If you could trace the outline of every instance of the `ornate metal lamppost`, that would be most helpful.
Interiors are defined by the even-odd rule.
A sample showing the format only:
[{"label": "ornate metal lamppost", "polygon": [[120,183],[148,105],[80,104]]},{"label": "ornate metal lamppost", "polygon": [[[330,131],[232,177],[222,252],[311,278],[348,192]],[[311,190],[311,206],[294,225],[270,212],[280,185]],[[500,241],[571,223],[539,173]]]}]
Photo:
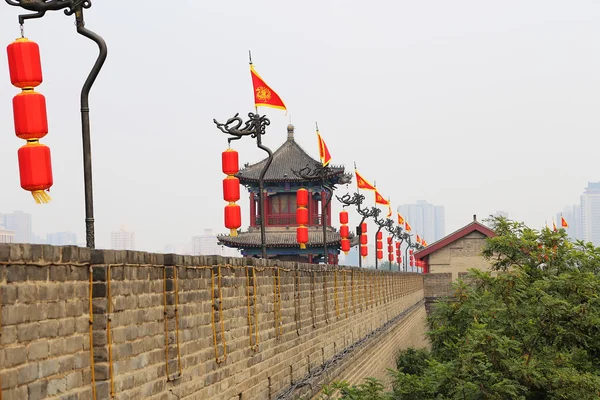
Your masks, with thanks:
[{"label": "ornate metal lamppost", "polygon": [[[381,211],[375,207],[362,209],[361,206],[365,199],[365,196],[359,193],[355,192],[352,196],[350,194],[346,194],[341,197],[337,196],[335,197],[345,206],[356,206],[357,211],[362,218],[356,229],[358,235],[360,236],[362,228],[362,223],[367,219],[373,217],[377,213]],[[359,267],[362,267],[362,258],[359,253]]]},{"label": "ornate metal lamppost", "polygon": [[[379,219],[378,216],[380,212],[382,211],[377,208],[374,209],[378,211],[373,215],[374,221],[378,228],[375,235],[377,241],[377,237],[382,230],[385,229],[389,232],[389,229],[393,228],[394,222],[391,218]],[[378,258],[376,255],[375,260],[375,268],[378,269]]]},{"label": "ornate metal lamppost", "polygon": [[82,88],[80,101],[81,109],[84,174],[85,202],[86,243],[88,248],[95,248],[93,200],[92,169],[89,110],[89,93],[107,57],[107,46],[102,37],[86,28],[82,9],[89,9],[93,3],[89,0],[5,0],[10,6],[18,6],[35,13],[19,15],[18,19],[21,27],[21,36],[24,37],[24,31],[23,27],[25,20],[43,17],[47,11],[55,11],[63,9],[66,16],[75,15],[76,28],[79,34],[94,41],[99,46],[99,55]]},{"label": "ornate metal lamppost", "polygon": [[266,116],[251,112],[247,114],[250,119],[244,122],[238,113],[224,123],[220,123],[215,119],[212,120],[220,131],[233,137],[228,138],[228,143],[234,140],[238,140],[245,136],[249,136],[256,139],[257,147],[268,153],[268,159],[259,176],[259,198],[260,216],[261,238],[261,248],[262,258],[267,259],[266,244],[265,219],[264,198],[264,177],[273,160],[273,155],[271,150],[262,144],[262,137],[266,132],[266,127],[270,125],[270,121]]}]

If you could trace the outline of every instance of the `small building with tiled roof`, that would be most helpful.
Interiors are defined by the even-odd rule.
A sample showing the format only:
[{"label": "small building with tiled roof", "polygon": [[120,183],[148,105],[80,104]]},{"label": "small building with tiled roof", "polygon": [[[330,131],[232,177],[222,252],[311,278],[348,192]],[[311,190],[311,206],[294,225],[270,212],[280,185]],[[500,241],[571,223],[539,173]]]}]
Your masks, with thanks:
[{"label": "small building with tiled roof", "polygon": [[482,256],[482,252],[486,239],[496,235],[491,229],[477,221],[475,216],[473,216],[473,221],[467,225],[422,249],[414,253],[415,260],[424,262],[424,273],[451,273],[453,281],[470,269],[475,268],[488,271],[491,263]]},{"label": "small building with tiled roof", "polygon": [[[321,163],[309,155],[296,141],[294,135],[294,126],[290,124],[287,129],[287,140],[273,152],[273,158],[264,178],[264,189],[266,193],[264,199],[267,257],[288,261],[296,261],[317,263],[324,261],[331,264],[337,264],[341,240],[340,233],[331,226],[331,201],[326,208],[327,222],[326,233],[327,255],[324,254],[322,219],[323,200],[327,198],[323,183],[329,187],[350,182],[353,176],[346,173],[343,166],[328,166],[328,174],[324,180],[320,177],[305,179],[296,175],[294,171],[298,172],[307,166],[313,168]],[[259,176],[268,159],[266,158],[256,163],[246,165],[235,175],[248,190],[250,195],[250,223],[247,231],[238,232],[238,236],[218,235],[219,244],[240,250],[243,256],[252,257],[261,255],[261,240],[260,227],[261,219],[259,201]],[[306,188],[309,193],[309,203],[307,207],[309,214],[309,239],[305,249],[301,249],[296,238],[296,193],[299,188]],[[351,234],[351,245],[357,245],[358,239]]]}]

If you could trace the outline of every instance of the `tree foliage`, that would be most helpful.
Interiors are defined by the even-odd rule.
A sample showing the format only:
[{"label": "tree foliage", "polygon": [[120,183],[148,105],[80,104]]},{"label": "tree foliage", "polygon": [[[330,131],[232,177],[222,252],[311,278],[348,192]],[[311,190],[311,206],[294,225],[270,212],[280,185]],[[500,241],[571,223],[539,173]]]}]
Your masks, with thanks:
[{"label": "tree foliage", "polygon": [[410,399],[414,400],[453,399],[473,400],[478,399],[600,399],[600,250],[588,243],[570,241],[564,230],[554,231],[547,228],[537,231],[517,222],[497,218],[492,221],[496,236],[487,240],[482,254],[491,261],[492,271],[471,270],[466,280],[455,283],[453,296],[437,303],[429,318],[431,350],[405,350],[398,356],[397,369],[390,372],[394,381],[391,392],[373,392],[373,385],[352,387],[340,383],[342,399]]}]

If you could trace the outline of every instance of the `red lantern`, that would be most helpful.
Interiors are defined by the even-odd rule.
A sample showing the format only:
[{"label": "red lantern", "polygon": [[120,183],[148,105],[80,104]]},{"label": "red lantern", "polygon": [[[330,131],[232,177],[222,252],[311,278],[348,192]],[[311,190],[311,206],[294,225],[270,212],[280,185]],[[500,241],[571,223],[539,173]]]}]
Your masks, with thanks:
[{"label": "red lantern", "polygon": [[346,255],[350,250],[350,240],[348,239],[342,239],[341,242],[341,249]]},{"label": "red lantern", "polygon": [[388,251],[389,253],[393,253],[393,249],[394,250],[392,245],[388,245]]},{"label": "red lantern", "polygon": [[340,228],[340,236],[343,238],[348,238],[349,236],[349,227],[346,225],[342,225]]},{"label": "red lantern", "polygon": [[402,263],[402,256],[400,255],[397,256],[398,260],[398,263]]},{"label": "red lantern", "polygon": [[410,248],[409,253],[412,257],[413,253],[413,250],[411,249]]},{"label": "red lantern", "polygon": [[363,222],[361,226],[361,233],[367,233],[367,223],[365,222]]},{"label": "red lantern", "polygon": [[396,249],[399,249],[401,244],[400,242],[396,242],[395,245]]},{"label": "red lantern", "polygon": [[348,217],[348,213],[346,210],[342,210],[339,215],[340,220],[340,224],[343,225],[348,224],[349,220]]},{"label": "red lantern", "polygon": [[390,263],[394,261],[394,256],[391,252],[389,255],[388,253],[388,260]]},{"label": "red lantern", "polygon": [[13,109],[15,132],[17,137],[26,140],[43,138],[48,132],[48,127],[45,97],[42,94],[29,90],[20,93],[13,98]]},{"label": "red lantern", "polygon": [[297,241],[300,245],[300,249],[305,249],[308,242],[308,228],[304,226],[302,226],[297,228]]},{"label": "red lantern", "polygon": [[378,240],[382,240],[382,236],[383,234],[380,230],[378,233],[377,231],[376,239]]},{"label": "red lantern", "polygon": [[296,209],[296,223],[299,225],[307,225],[309,220],[308,208],[301,207]]},{"label": "red lantern", "polygon": [[363,257],[367,257],[368,255],[368,247],[366,246],[361,246],[360,251],[361,256]]},{"label": "red lantern", "polygon": [[31,192],[37,204],[46,203],[51,199],[45,191],[49,189],[53,184],[50,149],[36,141],[29,142],[18,150],[18,158],[20,174],[20,179],[21,187],[26,190]]},{"label": "red lantern", "polygon": [[414,261],[410,261],[410,266],[413,267],[414,267]]},{"label": "red lantern", "polygon": [[383,243],[381,241],[377,241],[376,244],[377,251],[378,250],[383,250]]},{"label": "red lantern", "polygon": [[306,207],[308,204],[308,191],[303,188],[299,188],[296,194],[297,198],[296,199],[297,207]]},{"label": "red lantern", "polygon": [[25,38],[21,38],[7,46],[7,51],[11,83],[15,86],[22,89],[31,89],[40,85],[43,80],[39,47],[36,43]]},{"label": "red lantern", "polygon": [[223,197],[225,201],[230,202],[237,202],[240,198],[240,188],[239,179],[235,177],[230,175],[223,180]]},{"label": "red lantern", "polygon": [[393,241],[393,236],[392,238],[391,236],[387,238],[387,243],[388,245],[392,245]]},{"label": "red lantern", "polygon": [[367,237],[367,236],[363,234],[363,235],[360,236],[360,244],[363,245],[367,245],[368,242]]},{"label": "red lantern", "polygon": [[377,250],[376,255],[378,260],[379,258],[379,260],[383,259],[383,251],[381,250]]},{"label": "red lantern", "polygon": [[235,204],[229,204],[225,206],[224,214],[225,224],[226,228],[230,229],[231,236],[237,236],[237,231],[241,226],[241,209],[239,205]]},{"label": "red lantern", "polygon": [[222,153],[222,172],[227,175],[236,175],[239,171],[239,156],[238,152],[230,148]]}]

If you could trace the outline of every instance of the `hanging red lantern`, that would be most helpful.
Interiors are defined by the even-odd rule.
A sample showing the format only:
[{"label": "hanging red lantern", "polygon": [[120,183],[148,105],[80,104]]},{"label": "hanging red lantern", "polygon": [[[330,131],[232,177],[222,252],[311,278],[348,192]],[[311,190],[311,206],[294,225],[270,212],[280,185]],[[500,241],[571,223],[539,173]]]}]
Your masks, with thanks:
[{"label": "hanging red lantern", "polygon": [[46,146],[36,141],[29,141],[26,145],[21,147],[18,151],[18,157],[20,176],[20,183],[22,188],[31,192],[37,204],[46,203],[51,199],[45,191],[49,189],[53,184],[50,149]]},{"label": "hanging red lantern", "polygon": [[48,132],[48,127],[46,105],[45,96],[32,90],[27,90],[20,93],[13,98],[13,106],[14,124],[16,136],[24,140],[37,139],[43,138]]},{"label": "hanging red lantern", "polygon": [[226,228],[230,229],[231,236],[237,236],[237,231],[241,226],[241,209],[239,205],[232,203],[225,206],[224,213],[225,224]]},{"label": "hanging red lantern", "polygon": [[391,236],[387,238],[387,243],[388,245],[392,245],[393,243],[393,236],[392,238]]},{"label": "hanging red lantern", "polygon": [[382,240],[382,236],[383,234],[380,230],[378,233],[377,231],[376,239],[378,240]]},{"label": "hanging red lantern", "polygon": [[222,172],[227,175],[236,175],[239,171],[239,156],[238,152],[230,148],[222,153]]},{"label": "hanging red lantern", "polygon": [[413,250],[411,249],[410,248],[409,253],[412,257],[413,253]]},{"label": "hanging red lantern", "polygon": [[23,89],[31,89],[40,85],[43,81],[40,54],[39,47],[36,43],[25,38],[19,38],[7,47],[7,51],[10,75],[11,83],[16,87]]},{"label": "hanging red lantern", "polygon": [[296,222],[299,226],[297,228],[297,241],[300,245],[300,249],[305,249],[308,242],[308,228],[304,225],[308,225],[309,219],[308,210],[306,207],[308,204],[308,193],[307,189],[303,188],[299,188],[296,193],[296,203],[297,207],[296,212]]},{"label": "hanging red lantern", "polygon": [[368,247],[366,246],[361,246],[360,251],[361,256],[363,257],[367,257],[368,255]]},{"label": "hanging red lantern", "polygon": [[383,251],[381,250],[377,250],[376,255],[378,260],[379,258],[379,260],[383,259]]},{"label": "hanging red lantern", "polygon": [[394,248],[393,247],[392,245],[388,245],[388,253],[393,253]]},{"label": "hanging red lantern", "polygon": [[225,208],[224,212],[225,218],[225,224],[226,228],[230,229],[230,236],[237,236],[237,231],[241,226],[241,209],[239,205],[235,204],[240,198],[240,186],[239,179],[234,176],[239,170],[239,157],[238,152],[230,148],[223,152],[222,153],[222,170],[227,176],[223,181],[223,199],[229,203]]},{"label": "hanging red lantern", "polygon": [[227,176],[223,181],[223,197],[225,201],[232,203],[238,201],[240,198],[240,186],[239,179],[233,176]]},{"label": "hanging red lantern", "polygon": [[413,267],[414,267],[414,261],[410,261],[410,266]]},{"label": "hanging red lantern", "polygon": [[297,241],[300,245],[300,249],[305,249],[308,242],[308,228],[305,226],[301,226],[297,228]]},{"label": "hanging red lantern", "polygon": [[365,222],[364,221],[361,225],[361,233],[367,233],[367,223]]},{"label": "hanging red lantern", "polygon": [[401,244],[400,242],[396,242],[395,245],[396,249],[399,249]]},{"label": "hanging red lantern", "polygon": [[297,207],[306,207],[308,204],[308,190],[304,188],[299,188],[296,194],[296,199]]},{"label": "hanging red lantern", "polygon": [[342,210],[339,215],[340,220],[340,224],[343,225],[348,224],[349,220],[348,216],[348,212],[346,210]]},{"label": "hanging red lantern", "polygon": [[343,238],[348,238],[349,236],[349,227],[346,225],[342,225],[340,228],[340,236]]},{"label": "hanging red lantern", "polygon": [[363,234],[363,235],[360,236],[360,244],[363,245],[367,245],[368,242],[367,237],[367,236]]},{"label": "hanging red lantern", "polygon": [[383,250],[383,245],[382,241],[378,240],[376,243],[376,246],[377,250]]},{"label": "hanging red lantern", "polygon": [[299,225],[308,225],[309,217],[308,213],[308,209],[303,207],[301,207],[296,209],[296,223]]},{"label": "hanging red lantern", "polygon": [[341,240],[341,249],[346,255],[350,250],[350,240],[346,238],[345,238]]},{"label": "hanging red lantern", "polygon": [[388,253],[388,260],[391,264],[394,260],[394,256],[391,252],[389,255]]}]

